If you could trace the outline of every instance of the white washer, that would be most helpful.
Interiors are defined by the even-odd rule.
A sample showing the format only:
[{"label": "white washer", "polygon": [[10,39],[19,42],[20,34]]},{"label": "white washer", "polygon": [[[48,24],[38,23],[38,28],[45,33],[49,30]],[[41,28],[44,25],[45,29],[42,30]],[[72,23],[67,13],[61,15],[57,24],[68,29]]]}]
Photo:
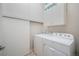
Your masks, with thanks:
[{"label": "white washer", "polygon": [[[38,37],[36,40],[40,41],[38,40],[40,37],[42,41],[41,42],[41,43],[37,43],[39,44],[38,47],[42,42],[42,48],[41,51],[42,49],[43,54],[41,55],[50,56],[67,56],[74,55],[75,51],[74,47],[75,49],[74,44],[74,39],[73,35],[65,33],[58,33],[46,34],[42,33],[44,34],[39,34],[34,37]],[[39,46],[38,49],[40,49]],[[39,54],[38,52],[37,54]]]}]

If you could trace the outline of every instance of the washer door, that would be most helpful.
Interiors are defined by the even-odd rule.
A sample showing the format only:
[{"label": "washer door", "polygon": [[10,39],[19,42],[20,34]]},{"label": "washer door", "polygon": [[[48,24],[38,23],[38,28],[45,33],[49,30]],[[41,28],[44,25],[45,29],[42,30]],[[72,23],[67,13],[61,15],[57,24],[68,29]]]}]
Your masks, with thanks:
[{"label": "washer door", "polygon": [[44,55],[47,56],[66,56],[66,54],[62,53],[63,52],[57,51],[57,50],[46,45],[44,47]]}]

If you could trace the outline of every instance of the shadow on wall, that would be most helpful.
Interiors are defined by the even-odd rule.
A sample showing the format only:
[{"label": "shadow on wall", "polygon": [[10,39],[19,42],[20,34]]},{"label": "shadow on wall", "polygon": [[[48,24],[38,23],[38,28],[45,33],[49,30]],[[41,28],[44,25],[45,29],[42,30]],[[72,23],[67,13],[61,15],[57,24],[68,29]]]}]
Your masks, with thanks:
[{"label": "shadow on wall", "polygon": [[79,25],[79,3],[71,3],[73,4],[68,4],[68,9],[67,7],[68,11],[68,15],[67,24],[67,28],[66,29],[68,33],[72,33],[74,35],[75,39],[75,44],[76,42],[75,48],[76,46],[76,52],[78,56],[79,54],[79,27],[78,29]]},{"label": "shadow on wall", "polygon": [[57,26],[49,26],[48,29],[49,32],[66,32],[66,26],[64,25],[59,25]]}]

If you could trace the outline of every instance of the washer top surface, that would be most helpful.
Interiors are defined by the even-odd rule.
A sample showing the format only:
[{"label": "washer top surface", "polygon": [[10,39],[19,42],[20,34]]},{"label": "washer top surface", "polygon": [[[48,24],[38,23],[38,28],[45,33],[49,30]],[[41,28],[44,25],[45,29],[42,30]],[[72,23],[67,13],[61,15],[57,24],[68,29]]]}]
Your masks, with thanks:
[{"label": "washer top surface", "polygon": [[[71,34],[67,34],[67,35],[65,34],[60,35],[60,33],[44,34],[44,33],[43,34],[38,34],[34,36],[40,37],[51,41],[50,41],[57,42],[57,43],[63,44],[68,46],[71,45],[73,41],[74,42],[74,39],[73,36]],[[69,35],[67,36],[67,35]],[[70,36],[69,36],[70,35]]]}]

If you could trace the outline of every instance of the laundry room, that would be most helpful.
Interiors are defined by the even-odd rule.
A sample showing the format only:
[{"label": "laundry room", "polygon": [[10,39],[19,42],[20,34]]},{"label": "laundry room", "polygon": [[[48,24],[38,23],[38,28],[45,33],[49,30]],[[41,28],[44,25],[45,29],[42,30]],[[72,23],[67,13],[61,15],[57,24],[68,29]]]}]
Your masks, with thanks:
[{"label": "laundry room", "polygon": [[79,3],[0,3],[0,56],[79,56],[79,27],[78,29],[79,21]]}]

